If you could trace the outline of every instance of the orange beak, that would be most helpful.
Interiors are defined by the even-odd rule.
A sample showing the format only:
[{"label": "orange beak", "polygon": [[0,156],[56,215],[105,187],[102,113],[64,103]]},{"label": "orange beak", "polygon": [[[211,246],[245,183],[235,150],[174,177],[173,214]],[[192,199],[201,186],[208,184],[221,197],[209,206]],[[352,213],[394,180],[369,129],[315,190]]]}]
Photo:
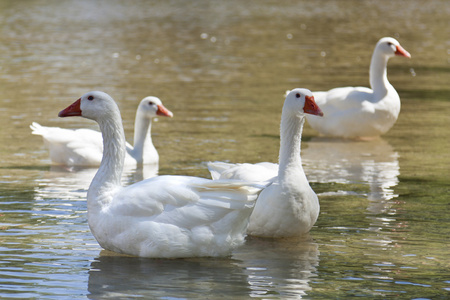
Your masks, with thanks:
[{"label": "orange beak", "polygon": [[80,108],[81,98],[63,110],[59,112],[58,116],[61,117],[80,116],[81,116],[81,110]]},{"label": "orange beak", "polygon": [[310,114],[319,116],[323,116],[323,113],[316,103],[314,97],[312,96],[305,96],[305,99],[304,112]]},{"label": "orange beak", "polygon": [[162,105],[157,105],[158,109],[156,113],[157,115],[162,116],[173,117],[173,113],[166,108],[161,104]]},{"label": "orange beak", "polygon": [[405,50],[402,46],[399,45],[396,47],[397,49],[395,53],[395,55],[399,56],[403,56],[409,58],[411,58],[411,56],[409,52]]}]

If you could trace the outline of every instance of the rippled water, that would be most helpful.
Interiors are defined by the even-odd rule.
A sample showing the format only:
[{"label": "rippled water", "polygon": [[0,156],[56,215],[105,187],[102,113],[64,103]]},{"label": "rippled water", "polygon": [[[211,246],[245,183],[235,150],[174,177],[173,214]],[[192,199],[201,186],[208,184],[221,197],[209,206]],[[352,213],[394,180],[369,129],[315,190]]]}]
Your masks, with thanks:
[{"label": "rippled water", "polygon": [[[364,299],[445,299],[450,296],[449,203],[450,166],[449,37],[449,1],[161,1],[4,1],[0,2],[0,287],[0,298],[77,299],[213,299],[222,298],[317,299],[358,297]],[[152,128],[154,142],[161,156],[159,174],[179,174],[209,177],[204,163],[211,160],[242,162],[277,161],[279,141],[279,121],[284,91],[296,87],[323,90],[338,86],[368,84],[368,66],[374,45],[381,36],[395,36],[412,55],[412,59],[394,58],[389,62],[388,76],[402,98],[402,111],[394,128],[381,138],[366,143],[319,137],[307,124],[304,130],[302,156],[308,178],[320,198],[321,214],[310,235],[301,240],[268,240],[251,238],[230,257],[218,259],[151,260],[118,255],[101,249],[91,234],[87,224],[85,194],[96,169],[73,169],[51,166],[47,152],[40,138],[30,134],[29,124],[33,121],[49,126],[97,128],[94,123],[80,118],[59,119],[56,114],[87,91],[97,89],[110,93],[119,102],[128,139],[132,136],[135,110],[140,100],[147,95],[157,95],[175,115],[173,119],[161,118]],[[149,176],[155,170],[127,170],[124,185]]]}]

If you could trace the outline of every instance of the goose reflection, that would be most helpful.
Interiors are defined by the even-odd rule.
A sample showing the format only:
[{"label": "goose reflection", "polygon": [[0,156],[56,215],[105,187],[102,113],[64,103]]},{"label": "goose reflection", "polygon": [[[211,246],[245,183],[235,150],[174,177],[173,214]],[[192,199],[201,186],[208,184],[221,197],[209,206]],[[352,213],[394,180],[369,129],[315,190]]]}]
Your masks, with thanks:
[{"label": "goose reflection", "polygon": [[[306,173],[310,182],[352,184],[364,184],[369,186],[369,191],[366,196],[368,201],[366,218],[370,220],[367,230],[373,233],[364,239],[371,248],[378,247],[382,248],[393,243],[390,234],[383,234],[384,230],[389,232],[402,225],[396,219],[398,204],[392,199],[399,196],[392,190],[399,182],[398,177],[400,173],[398,154],[388,142],[380,138],[367,141],[359,141],[320,137],[310,139],[302,153],[302,157]],[[321,195],[358,194],[357,192],[351,190],[343,192],[324,193]],[[353,186],[349,185],[349,190]]]},{"label": "goose reflection", "polygon": [[[338,139],[321,137],[315,137],[306,143],[307,145],[302,152],[302,159],[309,182],[330,183],[341,183],[345,184],[354,183],[363,183],[369,185],[370,191],[367,196],[369,200],[382,202],[397,197],[392,188],[398,184],[399,167],[398,154],[388,142],[380,138],[375,139],[368,141],[359,141]],[[383,208],[374,204],[368,209],[373,211],[373,213],[381,212]]]},{"label": "goose reflection", "polygon": [[164,298],[184,298],[207,299],[224,297],[246,299],[252,297],[262,297],[279,294],[282,299],[298,299],[305,295],[311,288],[308,283],[314,275],[319,262],[319,255],[317,243],[310,241],[308,236],[307,240],[273,240],[250,238],[245,245],[236,251],[231,258],[166,259],[150,259],[126,256],[102,250],[97,258],[90,265],[88,288],[90,293],[88,297],[94,299],[106,297],[125,298],[138,294],[149,299]]},{"label": "goose reflection", "polygon": [[250,291],[249,296],[260,298],[270,297],[277,294],[277,298],[284,299],[299,299],[306,295],[312,289],[309,284],[310,280],[315,276],[319,262],[319,253],[318,244],[313,241],[308,233],[301,238],[295,239],[267,239],[252,237],[248,237],[245,245],[234,252],[233,258],[239,260],[239,264],[245,271]]},{"label": "goose reflection", "polygon": [[133,298],[136,294],[146,299],[211,299],[211,294],[216,298],[222,297],[231,298],[241,295],[248,295],[249,291],[247,286],[246,276],[243,271],[232,259],[226,258],[171,259],[150,259],[120,255],[104,250],[100,254],[91,264],[89,272],[88,289],[89,293],[88,298],[95,299],[111,297],[117,299],[124,299]]},{"label": "goose reflection", "polygon": [[[66,200],[71,200],[80,198],[85,199],[87,191],[92,180],[99,168],[68,167],[62,166],[51,166],[50,171],[45,173],[44,177],[37,180],[37,184],[35,190],[35,200],[52,199],[56,198]],[[156,176],[158,173],[158,164],[147,164],[124,168],[122,179],[122,184],[125,186],[144,179]]]}]

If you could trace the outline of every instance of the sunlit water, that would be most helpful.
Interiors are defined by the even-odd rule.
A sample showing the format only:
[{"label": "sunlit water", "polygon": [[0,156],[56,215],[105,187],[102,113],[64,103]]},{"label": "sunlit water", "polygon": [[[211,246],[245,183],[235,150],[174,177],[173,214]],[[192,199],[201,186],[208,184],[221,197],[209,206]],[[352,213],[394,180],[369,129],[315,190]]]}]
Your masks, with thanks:
[{"label": "sunlit water", "polygon": [[[47,299],[214,299],[223,298],[306,299],[347,298],[374,299],[446,299],[450,296],[449,213],[450,144],[449,61],[449,26],[450,6],[447,1],[195,1],[4,1],[0,2],[0,183],[0,298]],[[96,89],[108,92],[117,100],[122,111],[127,138],[131,142],[135,111],[140,100],[147,95],[157,95],[175,115],[173,119],[162,118],[152,125],[153,139],[161,158],[159,174],[179,174],[209,177],[205,163],[211,160],[242,162],[276,161],[279,147],[279,121],[284,91],[296,87],[323,90],[338,86],[368,84],[368,67],[375,42],[382,36],[395,36],[412,55],[412,60],[394,57],[389,63],[388,76],[402,98],[402,111],[394,128],[381,138],[366,142],[323,138],[306,125],[303,135],[302,158],[308,178],[320,198],[321,213],[315,227],[302,240],[268,240],[251,238],[230,257],[217,259],[151,260],[118,255],[101,249],[91,234],[87,224],[85,194],[96,169],[70,169],[52,166],[41,139],[30,134],[29,124],[33,121],[50,126],[97,128],[94,123],[80,118],[58,119],[57,113],[86,92]],[[157,171],[150,169],[126,171],[123,183],[128,184],[154,175]]]}]

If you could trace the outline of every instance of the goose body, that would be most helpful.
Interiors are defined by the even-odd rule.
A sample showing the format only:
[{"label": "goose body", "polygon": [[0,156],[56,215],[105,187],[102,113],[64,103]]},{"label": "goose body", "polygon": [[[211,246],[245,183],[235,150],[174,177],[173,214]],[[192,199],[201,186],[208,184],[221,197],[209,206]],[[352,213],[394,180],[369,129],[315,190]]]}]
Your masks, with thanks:
[{"label": "goose body", "polygon": [[387,63],[390,58],[396,55],[410,58],[412,56],[393,38],[386,37],[379,40],[375,47],[372,57],[370,68],[370,82],[371,88],[361,87],[345,87],[335,88],[325,92],[313,92],[317,104],[324,111],[324,118],[318,118],[314,116],[307,116],[307,119],[312,128],[324,135],[348,138],[368,138],[378,136],[387,132],[395,123],[398,117],[400,110],[400,98],[394,87],[390,84],[387,78]]},{"label": "goose body", "polygon": [[[41,135],[46,145],[49,149],[50,158],[53,163],[58,165],[79,166],[99,166],[102,158],[103,150],[102,133],[97,131],[89,129],[67,129],[56,127],[46,127],[34,122],[30,126],[33,135]],[[150,96],[143,99],[140,103],[136,112],[134,138],[134,147],[126,142],[126,147],[127,151],[125,159],[125,165],[150,164],[158,164],[159,160],[159,156],[157,151],[152,142],[151,135],[151,125],[153,117],[162,116],[172,117],[173,113],[166,109],[159,98]]]},{"label": "goose body", "polygon": [[320,108],[315,104],[313,94],[307,89],[293,89],[287,96],[283,108],[281,119],[279,165],[267,162],[255,164],[232,164],[220,162],[212,162],[207,165],[214,179],[232,179],[266,181],[270,183],[260,194],[253,212],[250,218],[250,222],[247,233],[254,236],[275,238],[299,236],[308,232],[317,220],[320,209],[318,198],[310,186],[303,170],[300,154],[301,137],[305,113],[322,115]]},{"label": "goose body", "polygon": [[126,150],[124,134],[119,110],[113,99],[103,92],[90,92],[59,113],[59,117],[80,116],[97,121],[103,136],[103,158],[99,168],[89,188],[87,196],[88,222],[92,233],[102,247],[115,252],[144,257],[164,257],[168,258],[229,255],[232,250],[244,242],[248,220],[258,195],[263,186],[232,180],[223,180],[215,181],[207,179],[187,176],[164,176],[154,177],[122,188],[120,182]]}]

